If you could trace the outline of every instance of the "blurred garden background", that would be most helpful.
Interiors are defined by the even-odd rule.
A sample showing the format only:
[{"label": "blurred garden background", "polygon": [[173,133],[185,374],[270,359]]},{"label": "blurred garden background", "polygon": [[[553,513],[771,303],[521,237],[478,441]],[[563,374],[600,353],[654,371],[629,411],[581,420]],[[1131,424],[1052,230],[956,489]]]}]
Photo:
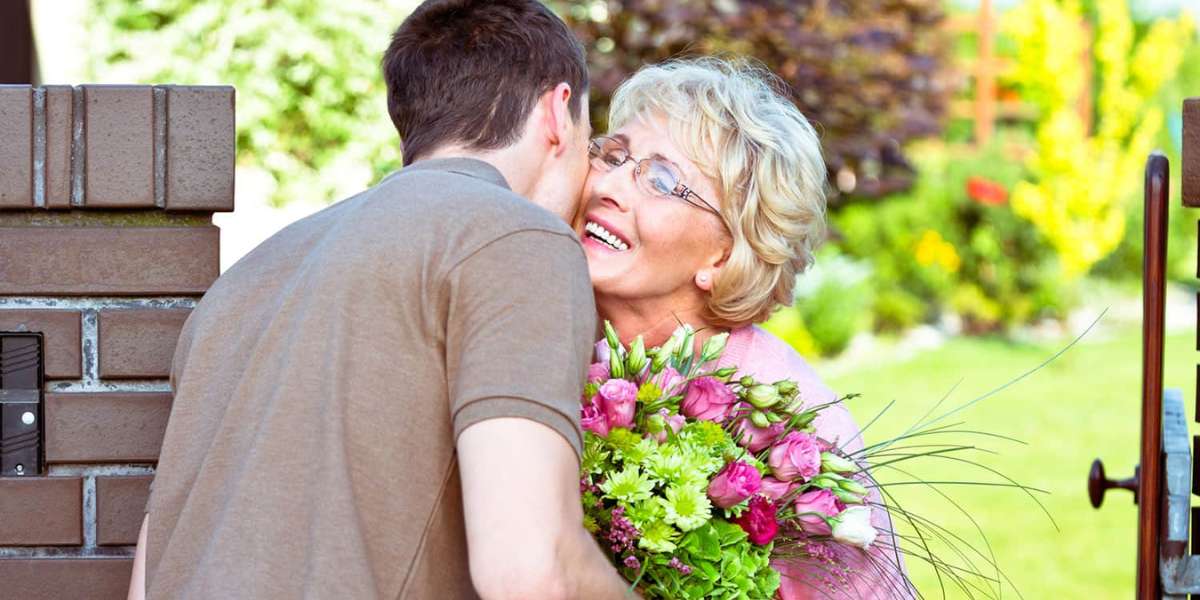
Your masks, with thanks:
[{"label": "blurred garden background", "polygon": [[[894,399],[892,409],[866,433],[868,441],[901,432],[954,387],[946,407],[956,406],[1006,382],[1037,365],[1095,323],[1080,343],[1048,367],[957,416],[968,427],[1019,438],[1027,444],[987,442],[997,454],[976,457],[1017,480],[1050,493],[1039,495],[1058,527],[1032,501],[1013,490],[950,485],[946,491],[970,510],[995,559],[1024,598],[1129,598],[1134,581],[1135,511],[1127,496],[1111,498],[1099,513],[1086,504],[1085,475],[1092,457],[1104,457],[1112,476],[1127,476],[1138,456],[1142,168],[1149,153],[1159,148],[1173,164],[1166,382],[1194,397],[1196,217],[1177,200],[1182,98],[1200,95],[1200,8],[1191,0],[551,0],[584,40],[593,72],[592,121],[603,132],[609,94],[637,66],[682,54],[731,53],[760,59],[789,85],[795,101],[821,132],[828,166],[830,239],[797,286],[795,307],[779,312],[766,326],[789,340],[838,391],[862,393],[850,406],[863,423]],[[32,6],[41,82],[234,84],[237,88],[238,150],[237,212],[215,218],[223,230],[224,267],[284,225],[367,187],[399,165],[398,143],[387,116],[378,61],[390,33],[417,2],[374,0],[33,0]],[[970,536],[976,527],[927,487],[896,487],[906,506]],[[915,472],[934,480],[999,479],[961,464],[931,460]],[[969,597],[910,557],[909,566],[926,597]],[[975,597],[1016,596],[1012,584],[974,591]]]}]

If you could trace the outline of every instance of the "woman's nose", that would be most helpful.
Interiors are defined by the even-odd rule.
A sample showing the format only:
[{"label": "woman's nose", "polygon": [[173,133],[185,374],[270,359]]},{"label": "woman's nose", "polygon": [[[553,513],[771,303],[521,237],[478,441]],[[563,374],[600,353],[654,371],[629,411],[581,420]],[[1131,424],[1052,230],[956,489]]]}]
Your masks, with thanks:
[{"label": "woman's nose", "polygon": [[595,182],[592,189],[592,196],[605,204],[626,213],[633,208],[637,192],[637,188],[634,180],[636,165],[632,162],[628,162],[605,172],[593,169],[592,176]]}]

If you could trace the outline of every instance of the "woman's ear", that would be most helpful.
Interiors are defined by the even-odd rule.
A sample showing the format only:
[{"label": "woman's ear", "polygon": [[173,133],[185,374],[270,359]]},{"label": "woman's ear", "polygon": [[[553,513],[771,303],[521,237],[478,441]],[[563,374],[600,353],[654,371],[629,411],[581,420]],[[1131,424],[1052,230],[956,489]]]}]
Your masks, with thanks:
[{"label": "woman's ear", "polygon": [[725,249],[719,254],[715,255],[710,263],[704,268],[698,271],[694,279],[695,285],[700,289],[706,292],[710,292],[714,284],[716,278],[729,257],[729,250]]}]

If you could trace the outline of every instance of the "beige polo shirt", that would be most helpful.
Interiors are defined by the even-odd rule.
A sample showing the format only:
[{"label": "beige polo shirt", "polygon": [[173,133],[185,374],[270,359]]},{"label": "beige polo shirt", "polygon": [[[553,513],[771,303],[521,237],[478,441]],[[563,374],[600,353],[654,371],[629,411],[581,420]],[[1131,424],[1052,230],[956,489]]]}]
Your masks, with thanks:
[{"label": "beige polo shirt", "polygon": [[188,320],[178,346],[172,375],[175,397],[149,506],[148,591],[151,598],[474,598],[468,570],[461,493],[454,448],[456,435],[473,423],[495,417],[524,417],[550,426],[579,452],[578,402],[595,330],[595,312],[585,259],[575,234],[556,217],[510,191],[501,174],[489,164],[467,158],[419,161],[371,189],[287,227],[246,256],[215,283]]}]

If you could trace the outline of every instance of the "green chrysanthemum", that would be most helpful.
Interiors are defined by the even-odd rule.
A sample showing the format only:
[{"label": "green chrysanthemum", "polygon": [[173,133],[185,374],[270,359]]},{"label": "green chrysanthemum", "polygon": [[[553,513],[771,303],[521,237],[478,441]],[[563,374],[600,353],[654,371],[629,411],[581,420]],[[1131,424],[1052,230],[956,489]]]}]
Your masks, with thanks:
[{"label": "green chrysanthemum", "polygon": [[680,535],[676,529],[663,522],[659,521],[650,525],[642,530],[642,536],[638,542],[639,547],[645,550],[652,552],[667,553],[675,551],[677,547],[676,543]]},{"label": "green chrysanthemum", "polygon": [[659,499],[665,510],[664,520],[684,531],[689,531],[701,526],[709,520],[710,516],[711,505],[707,496],[702,488],[687,486],[669,486],[666,491],[663,498]]},{"label": "green chrysanthemum", "polygon": [[696,474],[705,481],[713,474],[724,466],[725,462],[722,454],[711,454],[707,448],[699,447],[692,441],[682,447],[682,455],[686,472]]},{"label": "green chrysanthemum", "polygon": [[643,474],[637,466],[631,465],[611,475],[609,479],[600,485],[601,490],[608,496],[630,505],[651,496],[654,484],[650,479]]},{"label": "green chrysanthemum", "polygon": [[616,428],[611,430],[606,440],[608,446],[613,449],[614,453],[619,457],[623,456],[632,451],[643,440],[642,436],[627,429],[621,428]]},{"label": "green chrysanthemum", "polygon": [[658,444],[654,441],[646,438],[642,438],[635,444],[626,447],[619,451],[620,458],[628,463],[633,463],[641,465],[647,462],[649,458],[655,455],[658,449]]},{"label": "green chrysanthemum", "polygon": [[657,478],[670,483],[675,483],[679,481],[687,468],[687,462],[681,450],[674,446],[661,446],[659,452],[649,457],[645,465],[647,470]]},{"label": "green chrysanthemum", "polygon": [[657,522],[661,522],[665,514],[665,510],[661,504],[657,501],[657,497],[652,497],[633,504],[626,507],[626,517],[640,530],[644,530]]},{"label": "green chrysanthemum", "polygon": [[644,405],[649,404],[660,399],[663,393],[662,389],[658,385],[653,382],[645,382],[639,389],[637,396],[637,402]]},{"label": "green chrysanthemum", "polygon": [[685,426],[683,433],[688,437],[694,439],[698,446],[710,448],[722,448],[731,443],[731,439],[721,426],[716,423],[709,421],[700,420],[689,423]]},{"label": "green chrysanthemum", "polygon": [[598,474],[610,470],[611,466],[609,460],[611,456],[611,452],[606,448],[606,444],[603,438],[589,434],[585,436],[583,454],[581,458],[581,470],[586,473],[593,474]]}]

